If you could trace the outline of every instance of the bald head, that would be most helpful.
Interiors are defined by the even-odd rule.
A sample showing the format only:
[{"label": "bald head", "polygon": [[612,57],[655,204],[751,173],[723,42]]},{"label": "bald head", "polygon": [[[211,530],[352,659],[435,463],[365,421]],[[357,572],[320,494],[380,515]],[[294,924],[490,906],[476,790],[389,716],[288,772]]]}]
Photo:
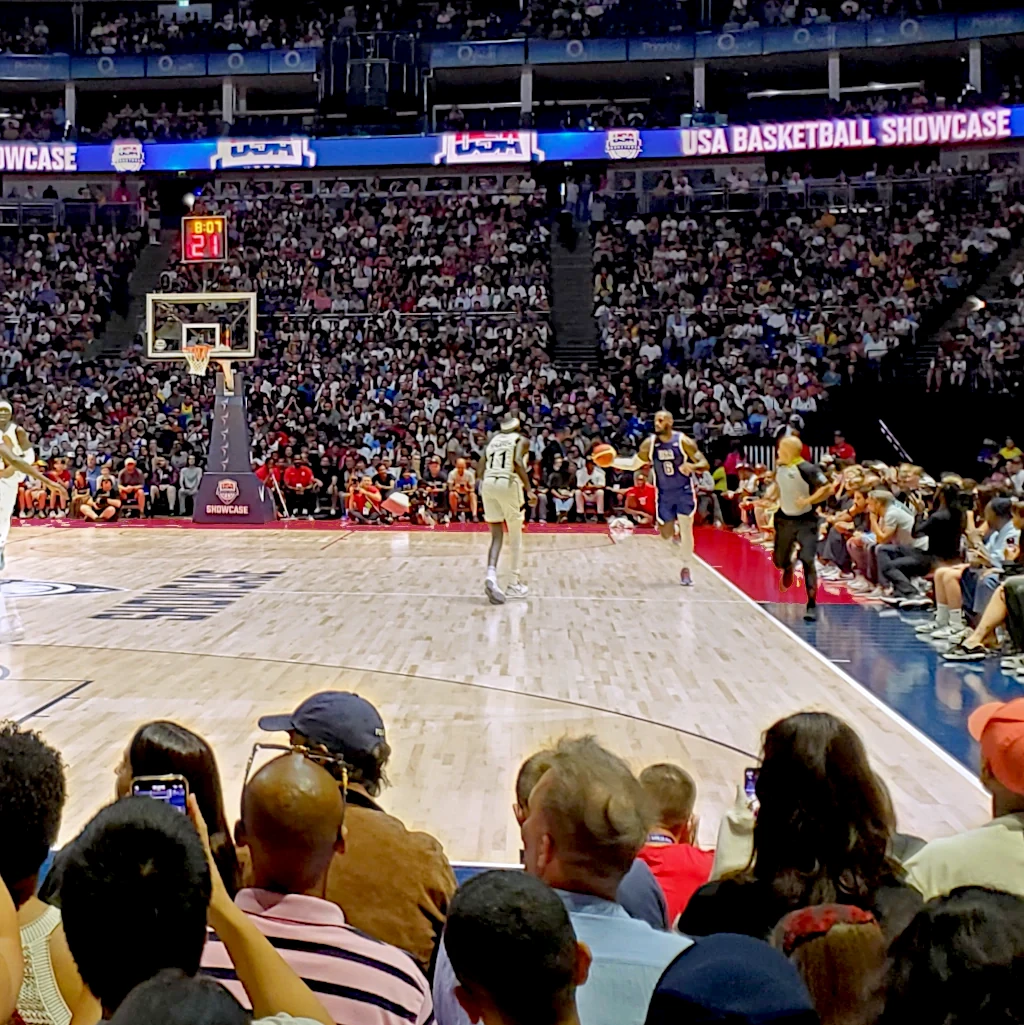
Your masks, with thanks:
[{"label": "bald head", "polygon": [[246,785],[242,799],[242,820],[239,841],[250,849],[255,887],[279,892],[323,895],[327,871],[334,853],[343,850],[342,830],[345,806],[339,783],[324,769],[300,754],[287,754],[268,763]]},{"label": "bald head", "polygon": [[794,435],[789,435],[781,439],[779,443],[779,459],[780,463],[787,464],[793,463],[802,457],[802,451],[803,447],[801,439]]}]

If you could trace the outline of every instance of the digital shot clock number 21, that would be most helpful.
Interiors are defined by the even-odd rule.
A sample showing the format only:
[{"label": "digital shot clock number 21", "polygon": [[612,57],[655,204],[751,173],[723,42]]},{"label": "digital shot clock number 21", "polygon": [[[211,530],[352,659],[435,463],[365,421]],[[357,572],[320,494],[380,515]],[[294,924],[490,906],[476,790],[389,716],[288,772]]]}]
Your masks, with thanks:
[{"label": "digital shot clock number 21", "polygon": [[227,253],[227,229],[226,218],[222,215],[191,215],[182,217],[182,260],[186,263],[212,263],[225,261]]}]

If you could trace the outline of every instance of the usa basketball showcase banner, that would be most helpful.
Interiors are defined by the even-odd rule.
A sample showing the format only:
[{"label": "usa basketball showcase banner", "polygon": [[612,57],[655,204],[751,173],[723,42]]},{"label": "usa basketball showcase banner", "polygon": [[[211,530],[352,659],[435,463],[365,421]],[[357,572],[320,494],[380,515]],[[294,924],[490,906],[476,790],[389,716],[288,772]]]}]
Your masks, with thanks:
[{"label": "usa basketball showcase banner", "polygon": [[135,140],[118,140],[108,144],[49,143],[22,141],[0,142],[0,173],[38,175],[76,173],[109,173],[128,175],[143,172],[283,170],[353,168],[514,165],[547,161],[669,159],[919,146],[948,148],[1024,138],[1024,105],[973,110],[662,129],[619,128],[593,132],[540,132],[529,130],[447,132],[431,136],[313,139],[302,136],[267,138],[224,138],[178,143],[145,143]]}]

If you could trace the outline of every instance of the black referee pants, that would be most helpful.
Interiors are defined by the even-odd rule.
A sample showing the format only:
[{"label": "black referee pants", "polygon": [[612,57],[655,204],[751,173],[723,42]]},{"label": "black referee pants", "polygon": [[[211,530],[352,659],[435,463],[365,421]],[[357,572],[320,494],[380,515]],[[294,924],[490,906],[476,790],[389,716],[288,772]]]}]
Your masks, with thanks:
[{"label": "black referee pants", "polygon": [[797,545],[797,556],[803,565],[809,605],[814,605],[816,600],[817,581],[815,563],[819,529],[819,518],[816,512],[811,511],[803,516],[790,517],[779,511],[774,516],[775,540],[773,559],[775,566],[783,570],[792,565],[793,546]]}]

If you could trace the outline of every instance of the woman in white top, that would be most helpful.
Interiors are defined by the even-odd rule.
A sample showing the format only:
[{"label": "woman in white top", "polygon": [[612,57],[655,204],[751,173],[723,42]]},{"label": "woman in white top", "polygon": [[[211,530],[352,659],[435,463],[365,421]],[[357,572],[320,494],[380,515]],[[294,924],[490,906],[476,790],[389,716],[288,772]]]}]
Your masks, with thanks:
[{"label": "woman in white top", "polygon": [[85,988],[66,943],[59,910],[42,902],[35,894],[40,869],[58,833],[65,795],[64,768],[59,754],[34,733],[7,722],[0,727],[0,833],[7,839],[0,853],[0,872],[9,888],[16,907],[24,957],[24,976],[17,1004],[18,1015],[28,1025],[69,1025],[74,1011],[82,1022],[97,1021],[101,1010]]}]

